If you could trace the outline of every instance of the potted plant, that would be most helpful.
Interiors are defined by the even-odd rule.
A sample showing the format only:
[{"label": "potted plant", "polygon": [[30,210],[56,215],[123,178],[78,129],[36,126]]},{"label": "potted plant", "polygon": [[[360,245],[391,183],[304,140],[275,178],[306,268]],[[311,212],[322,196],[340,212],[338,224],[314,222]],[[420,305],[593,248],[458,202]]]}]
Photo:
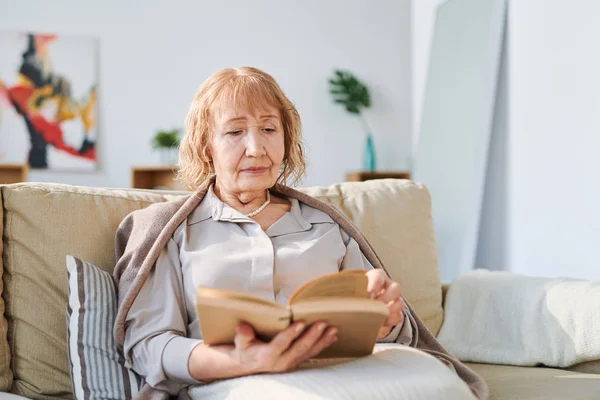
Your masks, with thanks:
[{"label": "potted plant", "polygon": [[330,87],[330,93],[333,95],[334,103],[342,104],[349,113],[359,116],[365,130],[366,136],[365,147],[363,157],[363,169],[370,172],[374,171],[376,167],[375,150],[371,130],[362,111],[371,106],[370,96],[368,88],[349,71],[335,70],[334,77],[329,79]]},{"label": "potted plant", "polygon": [[180,142],[180,129],[173,129],[171,130],[161,130],[156,133],[151,142],[153,149],[160,151],[161,162],[164,164],[171,165],[176,164],[178,147]]}]

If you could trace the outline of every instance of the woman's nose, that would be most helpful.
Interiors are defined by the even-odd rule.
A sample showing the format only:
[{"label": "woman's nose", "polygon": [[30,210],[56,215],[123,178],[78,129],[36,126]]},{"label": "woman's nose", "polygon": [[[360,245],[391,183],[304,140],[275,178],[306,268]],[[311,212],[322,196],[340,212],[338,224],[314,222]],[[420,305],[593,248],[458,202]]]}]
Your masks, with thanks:
[{"label": "woman's nose", "polygon": [[260,133],[258,129],[250,129],[247,136],[246,149],[246,155],[250,157],[260,157],[266,154],[264,143],[264,138]]}]

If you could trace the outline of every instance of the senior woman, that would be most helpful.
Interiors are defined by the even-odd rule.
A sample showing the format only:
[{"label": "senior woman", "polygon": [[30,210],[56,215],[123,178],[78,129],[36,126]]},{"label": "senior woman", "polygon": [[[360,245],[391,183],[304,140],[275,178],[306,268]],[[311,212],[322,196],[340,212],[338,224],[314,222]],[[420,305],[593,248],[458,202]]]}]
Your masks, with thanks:
[{"label": "senior woman", "polygon": [[146,213],[146,223],[123,221],[117,236],[117,262],[116,276],[119,281],[119,313],[115,336],[122,347],[126,362],[153,388],[175,395],[187,386],[205,384],[216,380],[263,373],[291,371],[304,361],[317,355],[337,339],[337,329],[323,321],[307,326],[301,321],[296,322],[267,343],[256,338],[252,327],[246,324],[237,325],[234,345],[207,346],[203,343],[195,308],[196,288],[201,285],[243,292],[283,304],[299,285],[319,276],[347,269],[363,269],[368,277],[368,290],[372,297],[386,304],[390,314],[379,331],[378,341],[406,344],[416,343],[417,325],[401,297],[401,288],[381,268],[375,268],[363,253],[357,241],[328,213],[309,204],[318,201],[300,201],[287,186],[303,177],[305,166],[301,138],[300,118],[295,108],[271,76],[256,68],[221,69],[205,81],[198,91],[187,116],[185,131],[180,147],[180,178],[196,191],[189,199],[172,207]]}]

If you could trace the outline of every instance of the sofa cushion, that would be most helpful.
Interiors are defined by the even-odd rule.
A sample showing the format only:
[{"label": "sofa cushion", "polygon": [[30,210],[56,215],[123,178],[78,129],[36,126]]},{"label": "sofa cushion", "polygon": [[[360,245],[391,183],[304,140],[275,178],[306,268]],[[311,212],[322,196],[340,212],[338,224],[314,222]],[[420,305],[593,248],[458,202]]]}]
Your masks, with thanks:
[{"label": "sofa cushion", "polygon": [[560,369],[528,367],[518,367],[498,365],[467,363],[466,365],[482,376],[489,386],[490,394],[489,400],[526,400],[530,399],[561,400],[567,399],[574,400],[580,399],[585,400],[594,399],[600,397],[600,375],[588,374],[573,372]]},{"label": "sofa cushion", "polygon": [[600,376],[600,360],[596,360],[594,361],[590,361],[578,364],[575,365],[569,368],[567,369],[571,371],[586,373],[591,374],[599,374]]},{"label": "sofa cushion", "polygon": [[[4,252],[5,271],[3,277],[5,284],[6,317],[8,322],[8,341],[13,355],[11,365],[15,376],[12,392],[32,398],[42,398],[46,395],[51,396],[71,397],[66,338],[65,311],[67,307],[67,279],[64,259],[69,253],[111,273],[114,266],[114,235],[119,222],[130,212],[153,203],[184,195],[176,192],[158,192],[128,189],[105,189],[53,184],[22,183],[1,187],[5,213]],[[441,293],[430,207],[429,193],[423,186],[409,181],[391,180],[345,183],[325,188],[304,188],[300,190],[337,206],[353,220],[368,238],[393,277],[403,285],[404,295],[433,333],[437,334],[442,321]]]},{"label": "sofa cushion", "polygon": [[65,312],[67,308],[67,277],[64,259],[68,253],[88,261],[111,273],[114,266],[114,235],[119,222],[130,212],[158,201],[163,201],[174,196],[133,190],[111,190],[51,184],[38,184],[24,183],[1,187],[5,214],[4,240],[4,299],[6,303],[5,315],[8,321],[8,341],[12,354],[11,365],[14,376],[12,392],[31,398],[45,398],[45,396],[72,397],[72,390],[69,376],[66,335]]},{"label": "sofa cushion", "polygon": [[[0,375],[0,392],[8,391],[11,389],[13,377],[10,365],[10,351],[7,340],[7,334],[8,324],[5,315],[5,304],[4,299],[0,296]],[[3,221],[3,208],[1,205],[2,200],[0,195],[0,221]],[[0,274],[3,274],[3,257],[0,257]],[[4,284],[2,280],[0,280],[0,294],[3,294],[3,290]],[[3,243],[0,239],[0,255],[3,251]],[[2,237],[3,229],[3,223],[0,227],[0,237]]]},{"label": "sofa cushion", "polygon": [[385,179],[362,182],[348,182],[327,187],[317,187],[300,189],[305,193],[332,204],[347,215],[365,235],[379,256],[392,277],[401,284],[404,295],[414,308],[421,319],[436,337],[441,325],[443,316],[441,286],[438,267],[436,246],[431,213],[431,200],[428,190],[421,184],[406,180]]}]

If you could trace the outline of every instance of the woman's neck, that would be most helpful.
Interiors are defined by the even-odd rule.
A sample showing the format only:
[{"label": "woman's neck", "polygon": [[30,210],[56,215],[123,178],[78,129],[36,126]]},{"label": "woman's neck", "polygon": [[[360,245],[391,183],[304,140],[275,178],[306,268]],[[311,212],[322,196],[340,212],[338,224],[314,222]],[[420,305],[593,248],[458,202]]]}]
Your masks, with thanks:
[{"label": "woman's neck", "polygon": [[244,214],[251,213],[263,205],[267,199],[267,191],[266,189],[255,191],[245,191],[241,192],[229,191],[215,183],[214,190],[215,193],[219,199],[231,207]]}]

